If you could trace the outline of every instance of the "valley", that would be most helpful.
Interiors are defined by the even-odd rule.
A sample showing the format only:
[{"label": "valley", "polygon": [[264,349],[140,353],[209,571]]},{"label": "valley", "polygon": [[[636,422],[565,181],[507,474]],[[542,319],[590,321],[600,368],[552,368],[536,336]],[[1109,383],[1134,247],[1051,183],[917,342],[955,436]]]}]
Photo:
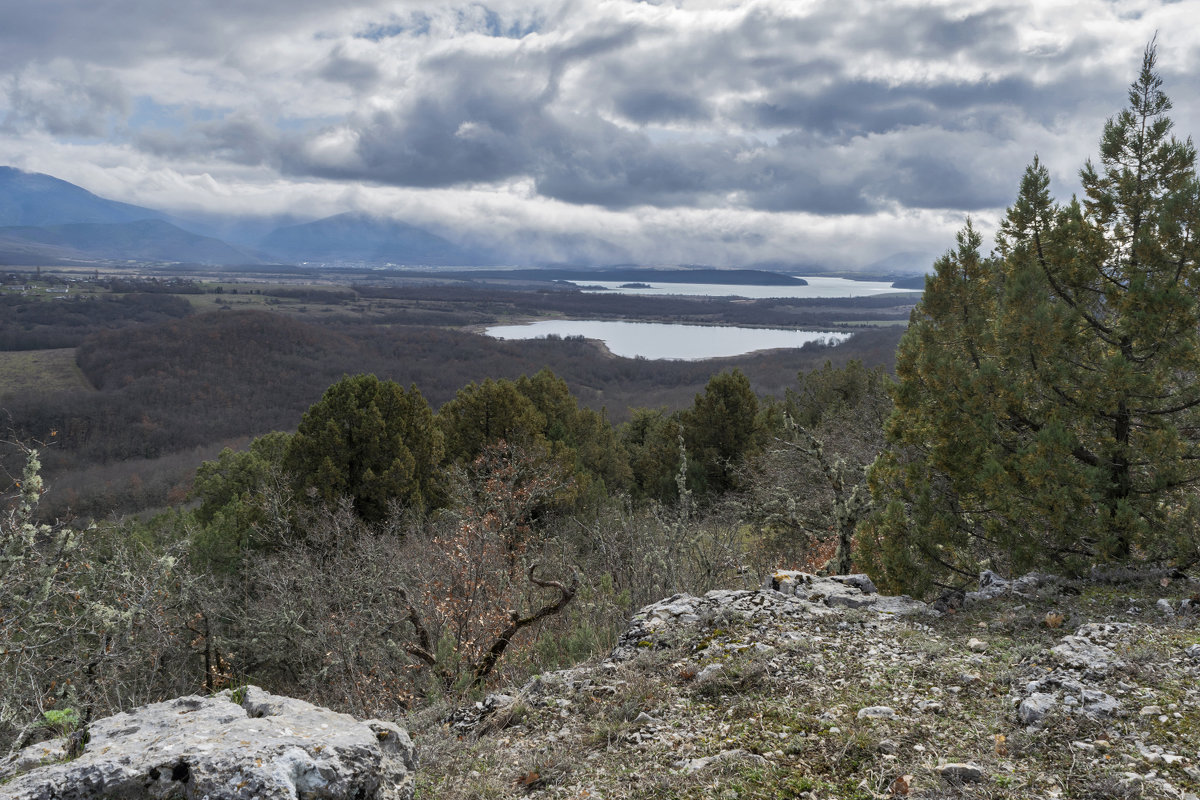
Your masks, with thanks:
[{"label": "valley", "polygon": [[[855,297],[746,299],[737,297],[635,296],[588,292],[537,272],[455,271],[320,270],[316,268],[264,267],[240,270],[143,264],[124,268],[98,267],[11,269],[5,274],[0,308],[0,409],[12,434],[22,440],[52,442],[43,459],[54,491],[44,499],[46,514],[97,517],[160,508],[187,495],[195,467],[227,446],[237,447],[271,430],[293,430],[303,412],[340,376],[364,372],[418,388],[436,409],[466,384],[490,378],[514,378],[548,368],[563,379],[583,406],[605,413],[614,424],[629,420],[635,408],[677,411],[689,405],[712,375],[735,368],[744,371],[758,395],[780,398],[800,372],[854,361],[890,369],[915,293]],[[478,333],[490,326],[557,319],[771,328],[852,334],[841,344],[765,350],[716,359],[680,361],[614,357],[597,342],[573,337],[504,342]]]}]

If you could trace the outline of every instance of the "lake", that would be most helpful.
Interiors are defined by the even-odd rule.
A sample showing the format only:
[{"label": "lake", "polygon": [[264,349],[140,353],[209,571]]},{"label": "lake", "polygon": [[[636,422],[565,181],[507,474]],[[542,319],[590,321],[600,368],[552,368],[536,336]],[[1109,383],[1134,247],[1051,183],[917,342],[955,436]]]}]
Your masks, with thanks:
[{"label": "lake", "polygon": [[813,342],[836,344],[844,341],[853,334],[838,332],[821,332],[723,326],[703,326],[662,323],[612,321],[548,320],[524,325],[493,326],[486,329],[486,335],[501,339],[535,339],[552,335],[564,337],[580,336],[602,341],[614,355],[628,358],[643,357],[649,359],[694,360],[734,356],[761,350],[780,348],[798,348]]},{"label": "lake", "polygon": [[[888,281],[861,281],[842,278],[815,276],[797,276],[808,282],[807,286],[762,286],[649,282],[649,288],[621,288],[622,282],[579,280],[571,282],[587,291],[600,291],[632,295],[679,295],[721,297],[735,296],[751,299],[784,298],[828,298],[869,296],[891,293],[917,293],[921,290],[894,289]],[[588,287],[603,287],[594,289]]]}]

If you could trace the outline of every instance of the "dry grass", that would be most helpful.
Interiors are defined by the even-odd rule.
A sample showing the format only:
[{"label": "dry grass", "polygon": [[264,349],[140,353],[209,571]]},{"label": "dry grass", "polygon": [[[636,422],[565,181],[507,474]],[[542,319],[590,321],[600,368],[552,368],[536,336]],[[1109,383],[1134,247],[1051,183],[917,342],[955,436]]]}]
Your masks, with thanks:
[{"label": "dry grass", "polygon": [[59,348],[55,349],[0,352],[0,396],[10,393],[50,392],[68,390],[80,390],[87,391],[93,389],[75,362],[75,348]]}]

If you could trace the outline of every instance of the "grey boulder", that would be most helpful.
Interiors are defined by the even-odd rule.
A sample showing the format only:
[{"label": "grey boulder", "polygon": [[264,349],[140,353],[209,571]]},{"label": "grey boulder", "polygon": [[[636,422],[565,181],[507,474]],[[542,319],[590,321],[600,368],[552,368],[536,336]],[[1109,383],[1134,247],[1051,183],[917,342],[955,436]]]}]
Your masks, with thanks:
[{"label": "grey boulder", "polygon": [[[0,796],[7,800],[120,798],[127,800],[178,798],[185,800],[248,800],[256,798],[411,800],[416,762],[408,733],[392,723],[378,720],[364,721],[298,700],[272,695],[256,687],[247,687],[239,705],[228,690],[212,697],[188,696],[143,707],[93,722],[88,728],[89,740],[78,757],[12,774],[16,764],[30,765],[31,758],[16,759],[7,776],[0,770]],[[53,751],[49,742],[34,746],[43,752]]]}]

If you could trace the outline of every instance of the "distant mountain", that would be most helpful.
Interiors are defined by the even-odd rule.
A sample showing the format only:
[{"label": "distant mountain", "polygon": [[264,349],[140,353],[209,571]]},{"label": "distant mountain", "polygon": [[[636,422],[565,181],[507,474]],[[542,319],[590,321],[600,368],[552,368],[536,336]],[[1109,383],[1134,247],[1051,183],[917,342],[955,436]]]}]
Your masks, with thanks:
[{"label": "distant mountain", "polygon": [[899,289],[924,289],[926,276],[923,274],[899,279],[892,282],[892,287]]},{"label": "distant mountain", "polygon": [[45,174],[25,172],[11,167],[0,167],[0,226],[43,226],[76,223],[123,223],[146,219],[161,219],[164,215],[157,211],[101,198],[78,186]]},{"label": "distant mountain", "polygon": [[54,266],[71,265],[87,259],[87,255],[69,248],[51,246],[7,235],[0,228],[0,266],[27,266],[31,265]]},{"label": "distant mountain", "polygon": [[245,251],[231,246],[219,240],[191,233],[162,220],[144,219],[126,223],[82,223],[39,226],[0,227],[0,263],[29,263],[40,256],[45,260],[105,259],[190,262],[210,264],[257,263],[261,260]]},{"label": "distant mountain", "polygon": [[273,256],[287,260],[308,261],[442,266],[447,265],[469,265],[491,263],[481,254],[458,246],[443,238],[418,227],[397,221],[380,219],[350,212],[304,224],[278,228],[259,243],[259,248]]}]

